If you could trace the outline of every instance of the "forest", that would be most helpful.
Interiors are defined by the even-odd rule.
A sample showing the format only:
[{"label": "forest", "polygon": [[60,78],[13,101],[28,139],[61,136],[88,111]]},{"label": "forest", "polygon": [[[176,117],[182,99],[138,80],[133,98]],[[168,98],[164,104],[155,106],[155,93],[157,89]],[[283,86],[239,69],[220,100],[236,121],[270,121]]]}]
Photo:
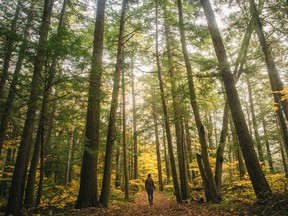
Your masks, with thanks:
[{"label": "forest", "polygon": [[[0,0],[0,215],[222,215],[286,215],[288,211],[288,121],[288,0],[282,0],[76,0]],[[144,183],[150,172],[155,183],[154,206],[149,206]]]}]

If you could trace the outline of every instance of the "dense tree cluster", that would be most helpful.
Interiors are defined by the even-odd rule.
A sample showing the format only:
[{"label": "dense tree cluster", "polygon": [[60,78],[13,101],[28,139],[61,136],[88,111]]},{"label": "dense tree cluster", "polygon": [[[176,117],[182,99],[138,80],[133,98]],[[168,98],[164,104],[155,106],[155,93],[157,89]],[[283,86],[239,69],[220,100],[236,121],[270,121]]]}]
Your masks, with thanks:
[{"label": "dense tree cluster", "polygon": [[0,163],[1,172],[0,194],[4,201],[6,214],[18,215],[24,208],[38,209],[50,203],[55,196],[49,197],[49,190],[55,194],[60,193],[58,189],[78,191],[71,202],[75,202],[75,208],[98,207],[108,207],[110,194],[121,188],[126,199],[139,188],[148,172],[153,172],[160,191],[173,188],[177,202],[191,198],[191,189],[204,185],[206,201],[218,203],[222,201],[221,191],[224,185],[247,179],[251,182],[257,202],[266,203],[276,199],[274,189],[266,176],[278,172],[283,180],[288,177],[287,159],[288,155],[288,91],[288,53],[287,0],[258,1],[254,0],[201,0],[197,1],[137,0],[114,1],[110,0],[16,0],[0,2]]}]

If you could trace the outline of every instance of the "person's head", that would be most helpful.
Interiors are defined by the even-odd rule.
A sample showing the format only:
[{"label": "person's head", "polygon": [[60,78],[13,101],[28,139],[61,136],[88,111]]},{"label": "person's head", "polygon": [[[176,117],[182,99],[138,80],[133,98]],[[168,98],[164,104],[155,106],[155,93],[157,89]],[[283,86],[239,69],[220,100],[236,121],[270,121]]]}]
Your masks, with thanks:
[{"label": "person's head", "polygon": [[149,172],[148,177],[149,178],[151,178],[151,174]]}]

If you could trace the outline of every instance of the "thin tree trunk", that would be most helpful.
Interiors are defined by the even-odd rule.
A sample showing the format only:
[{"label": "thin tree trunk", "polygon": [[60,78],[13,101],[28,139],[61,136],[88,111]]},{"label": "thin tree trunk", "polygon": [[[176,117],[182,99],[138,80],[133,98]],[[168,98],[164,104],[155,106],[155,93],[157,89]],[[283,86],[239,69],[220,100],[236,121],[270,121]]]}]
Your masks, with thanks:
[{"label": "thin tree trunk", "polygon": [[179,164],[180,182],[182,199],[185,200],[189,198],[188,187],[187,173],[186,166],[183,143],[183,140],[181,122],[180,110],[179,106],[181,106],[181,105],[178,98],[176,87],[177,89],[176,80],[177,78],[175,74],[175,65],[172,51],[171,40],[171,36],[169,24],[167,23],[167,19],[168,17],[167,12],[166,3],[163,3],[164,17],[164,22],[166,46],[167,50],[168,63],[169,67],[168,72],[170,80],[173,110],[176,137],[177,148],[178,166]]},{"label": "thin tree trunk", "polygon": [[209,160],[208,149],[207,142],[205,134],[205,129],[201,119],[200,113],[196,96],[193,77],[192,73],[192,69],[187,48],[184,27],[182,9],[182,1],[178,0],[179,27],[181,38],[182,49],[185,61],[186,70],[188,79],[189,92],[191,107],[192,107],[196,124],[200,143],[201,147],[201,154],[204,166],[205,174],[207,178],[208,184],[206,188],[206,194],[209,199],[207,199],[207,202],[211,201],[216,202],[220,202],[221,198],[216,186]]},{"label": "thin tree trunk", "polygon": [[27,113],[25,123],[17,157],[12,179],[7,206],[6,209],[6,214],[19,214],[22,204],[23,199],[22,194],[22,190],[24,187],[25,181],[25,177],[29,155],[34,122],[35,120],[38,102],[38,97],[40,94],[40,87],[42,68],[45,61],[46,55],[45,57],[46,44],[50,23],[50,19],[52,11],[54,0],[45,0],[43,16],[41,25],[40,30],[40,34],[39,43],[34,65],[33,77],[32,80],[30,93]]},{"label": "thin tree trunk", "polygon": [[222,165],[224,160],[223,156],[225,147],[226,140],[228,129],[228,118],[229,106],[227,102],[225,101],[224,111],[223,116],[222,127],[220,137],[219,145],[217,149],[216,157],[215,174],[215,181],[219,192],[221,191],[222,183]]},{"label": "thin tree trunk", "polygon": [[264,156],[260,139],[258,129],[258,124],[256,118],[253,99],[252,93],[251,84],[248,74],[246,77],[246,79],[248,90],[249,100],[250,106],[250,110],[252,117],[252,121],[254,132],[255,137],[256,145],[258,152],[259,159],[265,166]]},{"label": "thin tree trunk", "polygon": [[101,95],[102,62],[103,50],[103,43],[105,10],[105,6],[106,0],[98,0],[97,5],[97,10],[94,34],[93,56],[89,80],[89,86],[88,101],[86,123],[85,136],[83,158],[82,167],[81,165],[80,187],[75,207],[78,208],[94,207],[98,205],[98,195],[97,191],[98,189],[97,176],[98,148],[99,144],[100,128],[100,117]]},{"label": "thin tree trunk", "polygon": [[68,142],[68,146],[67,159],[66,171],[65,176],[65,186],[68,186],[68,184],[70,173],[71,161],[72,155],[72,151],[74,140],[74,132],[75,128],[73,127],[71,131],[71,136]]},{"label": "thin tree trunk", "polygon": [[164,117],[164,121],[166,134],[167,138],[168,148],[171,169],[175,193],[177,202],[181,202],[181,196],[177,175],[176,166],[174,156],[172,140],[169,120],[168,111],[164,95],[165,95],[164,88],[164,86],[162,76],[162,71],[160,63],[159,55],[158,34],[158,0],[155,0],[156,4],[156,52],[157,70],[158,80],[160,89],[161,99]]},{"label": "thin tree trunk", "polygon": [[212,39],[219,64],[221,77],[222,77],[226,91],[227,97],[236,131],[240,144],[241,149],[245,160],[247,169],[254,189],[258,202],[267,202],[267,199],[272,197],[272,192],[270,187],[266,179],[258,161],[256,153],[253,146],[253,140],[249,132],[241,106],[240,101],[228,60],[224,46],[216,21],[211,5],[209,0],[200,0],[208,23],[209,29]]},{"label": "thin tree trunk", "polygon": [[[269,166],[271,173],[274,173],[274,170],[272,157],[270,148],[270,144],[268,138],[267,128],[267,124],[263,116],[262,122],[264,134],[264,141],[266,146],[267,156]],[[263,114],[262,108],[261,110],[261,114]]]},{"label": "thin tree trunk", "polygon": [[[24,204],[28,206],[30,206],[33,204],[34,186],[36,180],[36,176],[40,152],[42,143],[41,143],[44,138],[45,140],[45,135],[44,131],[46,131],[45,124],[48,122],[47,117],[47,107],[51,96],[52,88],[53,83],[56,71],[57,58],[58,54],[56,54],[52,57],[52,61],[51,66],[47,75],[47,78],[44,89],[42,103],[42,107],[40,113],[40,118],[34,147],[33,154],[29,171],[28,180],[27,180],[25,196]],[[62,26],[63,28],[64,19],[66,10],[67,0],[63,1],[63,5],[59,22],[57,33],[60,42],[62,41],[61,32],[60,33]]]},{"label": "thin tree trunk", "polygon": [[162,129],[162,134],[163,140],[162,138],[163,142],[164,152],[165,166],[166,170],[167,182],[168,183],[170,182],[170,178],[171,174],[169,173],[171,173],[170,168],[171,167],[169,161],[170,161],[170,157],[168,153],[167,155],[166,139],[165,134],[165,127],[162,123],[161,125]]},{"label": "thin tree trunk", "polygon": [[12,172],[11,167],[13,165],[12,156],[12,149],[10,148],[8,148],[7,151],[5,163],[3,172],[2,177],[2,179],[0,185],[0,196],[5,198],[7,197],[8,181],[9,176],[7,174],[8,172]]},{"label": "thin tree trunk", "polygon": [[135,91],[135,85],[134,81],[135,79],[133,71],[132,72],[132,97],[133,115],[133,142],[134,152],[133,156],[134,162],[134,179],[137,179],[138,177],[138,155],[137,132],[137,127],[136,109]]},{"label": "thin tree trunk", "polygon": [[17,61],[12,80],[9,90],[8,97],[4,106],[3,115],[1,116],[0,133],[0,155],[1,155],[3,143],[6,133],[8,125],[12,110],[13,110],[13,106],[15,95],[16,87],[18,84],[19,75],[21,70],[25,54],[28,44],[28,32],[31,26],[31,24],[33,17],[33,10],[35,2],[35,0],[32,0],[27,16],[27,20],[23,33],[23,41],[20,47],[20,48]]},{"label": "thin tree trunk", "polygon": [[115,134],[116,126],[115,128],[116,118],[116,113],[118,105],[118,101],[120,81],[122,66],[124,58],[123,54],[124,42],[124,35],[125,19],[128,1],[127,0],[123,0],[122,4],[122,8],[120,22],[120,26],[118,39],[118,43],[117,58],[116,67],[114,75],[114,82],[113,86],[112,99],[111,103],[109,120],[106,147],[106,151],[104,167],[104,171],[102,188],[99,202],[101,206],[108,207],[108,205],[110,190],[111,175],[112,167],[112,157],[113,147],[115,139]]},{"label": "thin tree trunk", "polygon": [[[152,108],[152,112],[154,124],[155,136],[156,147],[157,163],[158,177],[159,191],[163,191],[162,171],[161,155],[160,152],[160,144],[159,139],[158,124],[155,103],[154,99],[153,101]],[[153,98],[155,98],[154,96]]]},{"label": "thin tree trunk", "polygon": [[[17,20],[19,19],[19,15],[20,9],[22,2],[22,0],[18,0],[14,16],[11,22],[11,28],[9,32],[6,37],[6,41],[4,49],[4,57],[3,66],[0,77],[0,99],[2,100],[4,97],[4,90],[5,86],[9,73],[9,67],[13,51],[13,47],[16,37]],[[1,114],[6,116],[5,112]]]},{"label": "thin tree trunk", "polygon": [[[283,165],[285,176],[287,179],[288,177],[288,170],[287,161],[286,159],[288,154],[288,150],[285,145],[283,145],[281,138],[281,136],[283,140],[283,130],[282,132],[279,128],[279,118],[280,117],[276,118],[276,123],[277,129],[278,139],[281,155]],[[286,155],[285,153],[286,151]]]},{"label": "thin tree trunk", "polygon": [[124,167],[123,165],[124,171],[124,180],[125,190],[124,188],[125,195],[125,199],[129,199],[129,182],[128,163],[128,152],[126,137],[126,105],[125,86],[125,74],[123,69],[122,71],[122,107],[123,105],[122,114],[122,126],[123,124],[122,130],[123,148],[123,159]]}]

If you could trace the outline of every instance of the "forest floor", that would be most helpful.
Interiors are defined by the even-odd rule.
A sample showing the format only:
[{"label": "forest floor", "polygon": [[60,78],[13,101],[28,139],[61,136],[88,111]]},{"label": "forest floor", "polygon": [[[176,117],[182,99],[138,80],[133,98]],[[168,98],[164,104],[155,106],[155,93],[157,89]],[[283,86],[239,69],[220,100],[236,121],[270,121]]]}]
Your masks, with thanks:
[{"label": "forest floor", "polygon": [[[185,215],[190,216],[212,216],[216,216],[220,215],[222,216],[231,215],[236,216],[243,215],[266,215],[259,207],[258,211],[252,204],[247,204],[243,203],[234,205],[226,205],[224,208],[223,205],[211,204],[194,202],[186,203],[178,203],[173,199],[169,198],[169,196],[163,193],[157,192],[154,193],[154,203],[150,206],[148,203],[147,196],[146,192],[142,192],[136,195],[135,201],[127,202],[112,202],[109,206],[109,208],[96,208],[76,209],[72,209],[64,213],[56,214],[57,215],[85,216],[91,215],[92,216],[100,216],[111,215],[116,216],[152,215],[175,216]],[[269,214],[269,216],[276,215],[283,215],[283,213],[275,212],[275,214]]]}]

